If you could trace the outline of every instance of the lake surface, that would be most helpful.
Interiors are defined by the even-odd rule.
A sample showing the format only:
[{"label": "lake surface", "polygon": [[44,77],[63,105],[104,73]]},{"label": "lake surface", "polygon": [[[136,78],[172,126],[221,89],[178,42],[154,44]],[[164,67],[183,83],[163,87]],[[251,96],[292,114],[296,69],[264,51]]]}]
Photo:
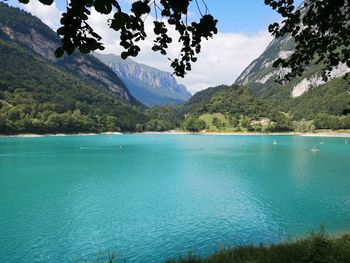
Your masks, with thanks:
[{"label": "lake surface", "polygon": [[[285,136],[215,136],[177,135],[98,135],[93,136],[44,137],[36,138],[0,138],[0,262],[89,262],[104,258],[114,252],[118,262],[161,262],[166,259],[187,255],[189,251],[202,256],[217,250],[222,245],[228,246],[277,242],[294,238],[318,229],[323,223],[328,233],[335,234],[350,230],[350,144],[345,143],[346,138],[313,138]],[[321,151],[311,152],[312,146],[316,147]]]}]

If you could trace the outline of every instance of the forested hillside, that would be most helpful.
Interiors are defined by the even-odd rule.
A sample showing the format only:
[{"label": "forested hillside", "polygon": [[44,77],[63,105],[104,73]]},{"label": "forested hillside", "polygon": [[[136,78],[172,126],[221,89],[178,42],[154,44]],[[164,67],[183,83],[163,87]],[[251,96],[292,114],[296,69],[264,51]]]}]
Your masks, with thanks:
[{"label": "forested hillside", "polygon": [[38,19],[25,12],[0,3],[0,133],[61,133],[115,131],[135,131],[137,124],[145,124],[148,119],[141,104],[132,97],[118,76],[105,65],[92,56],[75,55],[57,61],[53,54],[58,42],[57,35]]},{"label": "forested hillside", "polygon": [[299,131],[301,132],[312,131],[316,129],[350,129],[350,117],[349,113],[350,105],[350,97],[347,92],[348,83],[341,78],[337,78],[317,88],[309,91],[303,95],[297,98],[277,99],[273,97],[266,98],[258,96],[248,87],[234,85],[230,86],[222,86],[205,91],[195,95],[191,100],[182,106],[182,108],[187,116],[187,120],[184,124],[185,128],[189,130],[199,130],[190,126],[196,122],[192,119],[204,120],[205,124],[203,129],[218,131]]},{"label": "forested hillside", "polygon": [[240,75],[233,86],[222,86],[198,93],[182,107],[189,120],[184,124],[194,123],[193,119],[204,120],[206,129],[217,131],[225,130],[232,131],[248,130],[253,131],[312,131],[316,129],[350,129],[350,97],[348,93],[350,86],[349,82],[342,77],[350,70],[343,64],[333,69],[328,82],[322,81],[322,66],[311,63],[302,76],[283,83],[276,81],[286,73],[287,69],[275,68],[271,65],[276,59],[289,57],[294,50],[295,44],[293,38],[286,36],[272,41],[260,57],[254,60]]},{"label": "forested hillside", "polygon": [[59,44],[58,35],[37,18],[21,10],[0,3],[0,124],[0,134],[37,133],[67,133],[90,132],[119,131],[161,131],[173,129],[181,126],[182,115],[177,108],[168,106],[152,109],[148,109],[135,99],[121,80],[113,70],[93,56],[76,54],[57,60],[54,55],[54,51]]},{"label": "forested hillside", "polygon": [[248,67],[237,80],[235,85],[214,87],[197,93],[187,102],[179,106],[167,106],[147,109],[132,96],[123,82],[113,70],[92,56],[77,54],[57,60],[52,52],[59,45],[57,35],[37,18],[27,13],[0,3],[0,133],[5,134],[30,133],[63,133],[121,131],[160,131],[181,128],[191,131],[207,130],[212,131],[255,131],[259,132],[280,131],[313,131],[317,129],[350,129],[350,97],[348,93],[349,83],[340,76],[348,69],[342,68],[336,69],[331,80],[325,84],[318,79],[319,67],[311,66],[304,77],[281,85],[275,82],[280,71],[272,68],[272,63],[277,57],[286,56],[292,52],[293,42],[288,37],[273,41],[267,48],[265,52]]},{"label": "forested hillside", "polygon": [[129,130],[134,130],[137,123],[142,123],[146,121],[146,116],[141,112],[140,107],[131,105],[109,90],[100,90],[87,81],[78,77],[73,74],[38,56],[34,56],[28,51],[12,43],[10,44],[0,40],[0,129],[1,133],[12,133],[31,132],[36,133],[85,132]]},{"label": "forested hillside", "polygon": [[0,3],[0,29],[1,39],[11,44],[16,44],[29,52],[35,56],[39,56],[51,62],[60,67],[73,73],[78,77],[82,77],[92,83],[93,85],[111,90],[123,99],[136,103],[136,101],[130,94],[124,84],[116,74],[104,64],[92,56],[88,55],[83,55],[77,52],[70,56],[66,56],[60,59],[56,59],[55,54],[56,48],[60,45],[60,41],[56,33],[43,23],[42,21],[28,13],[12,7],[7,6],[6,4]]}]

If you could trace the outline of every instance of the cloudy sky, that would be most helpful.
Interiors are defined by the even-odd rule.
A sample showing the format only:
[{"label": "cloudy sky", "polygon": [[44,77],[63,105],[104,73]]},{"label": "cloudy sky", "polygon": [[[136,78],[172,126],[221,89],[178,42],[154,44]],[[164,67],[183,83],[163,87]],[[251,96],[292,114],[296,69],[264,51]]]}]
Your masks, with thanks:
[{"label": "cloudy sky", "polygon": [[[212,39],[202,44],[202,51],[197,62],[193,66],[192,72],[191,70],[184,79],[178,78],[179,82],[184,84],[193,93],[206,88],[223,84],[232,84],[238,76],[250,62],[261,54],[272,38],[267,31],[268,24],[280,20],[277,14],[268,7],[264,5],[264,0],[205,0],[209,8],[211,14],[219,20],[219,33]],[[167,56],[165,57],[151,51],[152,41],[151,25],[152,23],[152,15],[146,21],[146,28],[149,28],[150,38],[141,45],[142,51],[135,60],[162,70],[172,72],[168,58],[173,58],[178,57],[179,51],[179,45],[175,42],[170,48]],[[10,0],[10,4],[21,7],[39,18],[49,26],[54,29],[58,29],[61,12],[65,9],[66,0],[56,0],[52,6],[44,6],[37,0],[31,0],[28,5],[19,5],[17,0]],[[102,36],[106,49],[103,53],[109,53],[120,54],[122,49],[119,45],[118,33],[108,28],[107,23],[108,17],[93,11],[90,20],[90,25]],[[190,15],[191,19],[195,20],[199,20],[199,14],[195,4],[192,4]],[[123,10],[130,10],[130,3],[133,0],[121,0]],[[176,38],[176,31],[169,32]]]}]

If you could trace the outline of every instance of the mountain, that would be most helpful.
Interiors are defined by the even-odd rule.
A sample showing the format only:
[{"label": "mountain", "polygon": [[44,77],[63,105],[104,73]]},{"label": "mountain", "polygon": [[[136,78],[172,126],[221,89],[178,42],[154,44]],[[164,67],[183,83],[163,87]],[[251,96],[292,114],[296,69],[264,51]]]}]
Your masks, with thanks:
[{"label": "mountain", "polygon": [[93,54],[112,69],[122,80],[126,85],[133,96],[147,106],[153,106],[169,104],[180,104],[188,100],[191,96],[185,86],[178,84],[175,78],[170,73],[159,70],[149,66],[137,63],[130,59],[124,60],[117,56],[111,54],[107,55],[103,55],[98,53]]},{"label": "mountain", "polygon": [[205,89],[194,94],[187,102],[183,104],[179,107],[181,112],[185,114],[201,109],[207,102],[208,104],[210,100],[216,92],[220,91],[223,87],[225,87],[223,84],[222,86],[212,87]]},{"label": "mountain", "polygon": [[13,42],[34,54],[44,57],[49,61],[61,67],[71,71],[84,78],[92,82],[96,85],[111,90],[123,98],[130,101],[136,102],[127,89],[124,84],[116,74],[94,57],[90,55],[82,55],[77,52],[71,56],[66,56],[62,59],[56,59],[54,55],[54,50],[62,44],[56,33],[38,19],[30,14],[15,8],[10,7],[0,2],[0,32],[2,35],[2,39]]},{"label": "mountain", "polygon": [[346,65],[342,64],[337,67],[333,68],[329,81],[324,82],[321,76],[323,68],[322,64],[311,63],[301,77],[295,78],[283,85],[276,82],[277,78],[285,73],[286,69],[272,67],[272,63],[278,58],[288,58],[293,52],[295,45],[293,38],[289,36],[274,39],[265,50],[262,55],[253,61],[236,80],[235,84],[247,86],[253,91],[256,96],[267,99],[280,110],[286,112],[292,112],[296,119],[313,119],[318,114],[327,114],[340,116],[349,109],[350,98],[348,94],[349,84],[346,80],[341,77],[350,71]]},{"label": "mountain", "polygon": [[[189,118],[198,118],[205,121],[209,130],[240,130],[244,129],[280,131],[289,130],[303,131],[317,129],[350,129],[350,97],[348,93],[349,83],[342,77],[350,70],[344,65],[337,66],[332,72],[330,80],[325,83],[321,78],[322,66],[311,63],[302,76],[286,82],[282,85],[276,82],[278,77],[285,74],[286,70],[272,67],[273,62],[279,57],[286,58],[291,55],[295,47],[295,42],[291,37],[287,36],[273,40],[264,52],[245,69],[232,86],[221,86],[203,91],[196,94],[186,103],[181,107]],[[213,128],[212,121],[219,125]]]},{"label": "mountain", "polygon": [[[264,97],[278,96],[284,98],[290,97],[295,98],[299,97],[306,93],[311,89],[316,88],[325,84],[321,76],[323,65],[310,64],[307,69],[301,77],[295,78],[283,85],[276,83],[277,78],[284,75],[289,69],[275,68],[272,66],[273,62],[279,58],[288,58],[293,52],[295,45],[293,38],[288,35],[285,37],[274,39],[260,56],[251,63],[242,73],[235,82],[236,85],[244,85],[250,87],[258,95]],[[350,71],[348,67],[344,64],[342,64],[332,70],[330,80],[338,78],[343,76]]]},{"label": "mountain", "polygon": [[2,3],[0,3],[0,118],[0,133],[10,133],[29,132],[42,133],[103,131],[118,130],[134,130],[137,124],[144,123],[148,120],[144,113],[144,108],[130,93],[122,81],[111,69],[94,57],[89,55],[82,55],[78,53],[58,60],[54,57],[54,50],[60,45],[60,41],[55,33],[37,18],[25,12]]}]

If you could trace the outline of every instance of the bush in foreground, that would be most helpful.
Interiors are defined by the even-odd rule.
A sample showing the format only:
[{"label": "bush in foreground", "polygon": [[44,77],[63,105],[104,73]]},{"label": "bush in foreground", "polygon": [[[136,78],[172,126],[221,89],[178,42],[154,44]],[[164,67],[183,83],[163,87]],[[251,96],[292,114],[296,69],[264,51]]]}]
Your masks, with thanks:
[{"label": "bush in foreground", "polygon": [[186,258],[175,260],[168,260],[167,263],[249,263],[265,263],[267,262],[274,263],[341,263],[350,262],[350,235],[347,234],[337,238],[330,238],[322,231],[317,234],[312,234],[306,238],[296,241],[277,244],[269,246],[259,245],[261,246],[242,246],[229,249],[224,249],[206,258],[201,258],[190,255]]}]

